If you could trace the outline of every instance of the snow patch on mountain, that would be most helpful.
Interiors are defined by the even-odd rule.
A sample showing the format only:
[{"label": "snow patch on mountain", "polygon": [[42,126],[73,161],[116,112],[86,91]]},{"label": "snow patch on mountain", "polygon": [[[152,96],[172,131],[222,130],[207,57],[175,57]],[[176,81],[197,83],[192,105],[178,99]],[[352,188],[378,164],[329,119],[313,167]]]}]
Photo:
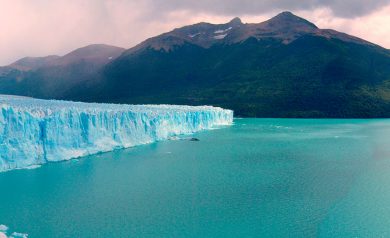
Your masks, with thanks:
[{"label": "snow patch on mountain", "polygon": [[218,34],[224,33],[231,30],[233,27],[229,27],[229,28],[222,30],[218,30],[213,33]]},{"label": "snow patch on mountain", "polygon": [[212,38],[219,40],[224,39],[227,35],[228,34],[224,34],[220,35],[217,35]]}]

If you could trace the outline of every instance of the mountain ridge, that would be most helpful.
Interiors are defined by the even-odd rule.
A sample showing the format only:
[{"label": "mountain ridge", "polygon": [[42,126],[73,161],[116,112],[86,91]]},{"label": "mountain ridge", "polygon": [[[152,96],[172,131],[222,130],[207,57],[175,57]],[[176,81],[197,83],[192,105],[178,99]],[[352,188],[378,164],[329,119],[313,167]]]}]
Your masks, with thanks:
[{"label": "mountain ridge", "polygon": [[[130,103],[161,103],[199,105],[207,104],[232,109],[240,116],[267,117],[358,117],[390,117],[390,51],[380,46],[354,36],[328,29],[320,29],[314,24],[289,12],[283,12],[268,20],[260,23],[244,23],[237,17],[224,24],[199,23],[178,28],[146,40],[134,47],[123,51],[116,57],[84,77],[73,80],[71,85],[50,94],[32,90],[23,93],[29,96],[99,102]],[[21,72],[16,71],[12,74],[14,82],[23,82],[23,76],[17,75]],[[0,84],[0,92],[10,93]]]},{"label": "mountain ridge", "polygon": [[72,51],[62,56],[30,57],[24,58],[15,62],[8,66],[0,67],[0,92],[7,94],[12,94],[42,98],[57,98],[62,94],[70,90],[76,85],[93,78],[98,78],[100,70],[108,63],[118,57],[125,49],[119,47],[102,44],[92,44]]}]

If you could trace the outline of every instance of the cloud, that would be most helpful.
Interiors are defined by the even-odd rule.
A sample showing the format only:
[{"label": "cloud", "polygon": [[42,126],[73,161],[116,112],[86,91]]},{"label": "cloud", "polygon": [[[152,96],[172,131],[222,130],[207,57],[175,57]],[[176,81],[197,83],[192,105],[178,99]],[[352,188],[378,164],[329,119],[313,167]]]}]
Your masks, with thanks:
[{"label": "cloud", "polygon": [[62,55],[82,46],[94,43],[105,43],[129,48],[149,37],[165,32],[177,27],[202,21],[217,23],[226,22],[237,15],[242,18],[244,22],[261,22],[284,10],[289,10],[308,19],[323,28],[331,28],[353,34],[390,48],[390,30],[388,26],[390,11],[390,0],[378,0],[374,2],[366,0],[343,1],[329,0],[301,0],[297,1],[285,0],[274,1],[268,0],[65,0],[0,0],[0,65],[8,64],[24,56],[41,56],[53,54]]},{"label": "cloud", "polygon": [[389,25],[390,19],[390,4],[368,14],[363,16],[352,18],[347,18],[335,17],[330,9],[324,8],[320,8],[313,11],[302,11],[297,13],[309,20],[314,21],[319,28],[324,28],[335,29],[342,32],[345,32],[352,35],[357,36],[366,40],[380,45],[386,48],[390,49],[390,29]]},{"label": "cloud", "polygon": [[270,11],[279,11],[288,9],[293,11],[308,10],[313,10],[319,8],[328,8],[333,12],[335,16],[348,18],[365,15],[385,5],[390,4],[390,0],[375,0],[377,1],[365,0],[296,0],[294,1],[288,0],[208,0],[157,0],[148,0],[150,6],[157,13],[174,11],[179,9],[184,10],[189,10],[205,12],[212,14],[232,15],[255,14],[264,14]]}]

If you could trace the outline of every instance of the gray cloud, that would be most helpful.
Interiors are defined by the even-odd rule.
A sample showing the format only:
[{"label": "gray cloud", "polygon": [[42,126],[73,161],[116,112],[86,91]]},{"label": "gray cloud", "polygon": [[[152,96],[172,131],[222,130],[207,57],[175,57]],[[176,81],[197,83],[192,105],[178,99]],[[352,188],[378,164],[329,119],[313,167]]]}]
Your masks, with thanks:
[{"label": "gray cloud", "polygon": [[297,0],[295,1],[289,0],[213,0],[148,0],[152,9],[157,13],[173,11],[181,9],[182,10],[200,11],[215,14],[236,15],[251,14],[263,14],[272,11],[289,10],[293,11],[306,10],[312,10],[321,7],[329,8],[334,12],[335,16],[347,18],[362,16],[390,3],[390,0],[319,0]]},{"label": "gray cloud", "polygon": [[53,54],[63,55],[76,48],[95,43],[105,43],[129,48],[148,38],[181,26],[202,21],[217,23],[225,22],[236,16],[242,17],[244,22],[260,22],[281,11],[289,10],[313,22],[323,28],[331,28],[361,37],[390,48],[390,29],[388,25],[390,18],[390,0],[257,0],[33,0],[0,0],[0,65],[5,65],[25,56],[43,56]]}]

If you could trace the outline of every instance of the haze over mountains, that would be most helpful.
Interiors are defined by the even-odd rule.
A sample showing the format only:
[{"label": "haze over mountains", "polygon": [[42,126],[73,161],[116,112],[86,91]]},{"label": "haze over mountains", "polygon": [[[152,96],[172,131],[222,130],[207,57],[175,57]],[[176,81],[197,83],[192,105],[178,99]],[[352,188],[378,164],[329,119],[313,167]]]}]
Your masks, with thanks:
[{"label": "haze over mountains", "polygon": [[93,80],[99,77],[99,73],[103,67],[120,55],[125,49],[118,47],[100,44],[87,46],[73,51],[62,57],[53,55],[45,57],[29,57],[23,58],[15,62],[8,66],[0,68],[0,87],[2,93],[37,97],[40,98],[60,98],[79,84],[89,80]]},{"label": "haze over mountains", "polygon": [[238,17],[225,24],[200,23],[176,29],[170,32],[151,38],[128,50],[117,47],[104,45],[93,45],[78,49],[62,57],[54,56],[22,59],[8,66],[0,68],[0,93],[38,97],[103,102],[130,103],[160,103],[199,105],[207,104],[233,109],[238,116],[276,117],[390,117],[390,51],[379,46],[355,37],[337,31],[317,28],[314,24],[289,12],[284,12],[267,21],[256,24],[243,24]]}]

